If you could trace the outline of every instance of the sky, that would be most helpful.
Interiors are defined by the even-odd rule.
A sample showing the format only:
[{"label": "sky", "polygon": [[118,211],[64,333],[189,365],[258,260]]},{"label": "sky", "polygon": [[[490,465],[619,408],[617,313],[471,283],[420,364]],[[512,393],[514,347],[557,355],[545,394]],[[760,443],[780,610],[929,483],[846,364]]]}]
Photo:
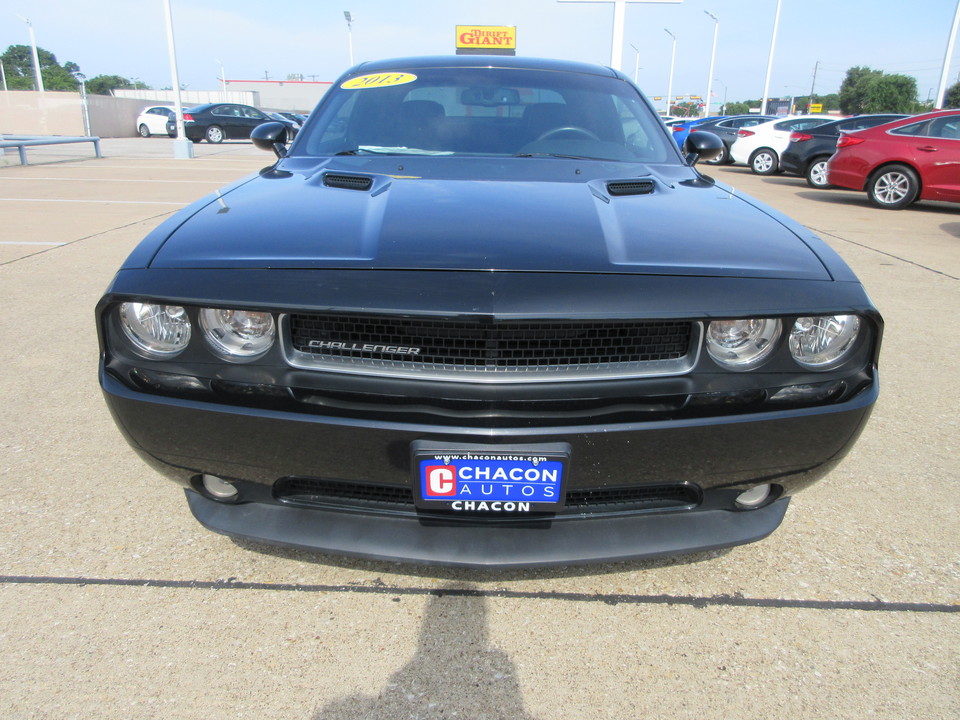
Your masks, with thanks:
[{"label": "sky", "polygon": [[[354,62],[404,56],[453,54],[456,24],[517,26],[517,55],[556,58],[610,65],[614,8],[610,3],[539,0],[287,0],[271,4],[262,0],[171,0],[180,81],[191,90],[218,90],[221,62],[228,80],[282,79],[301,73],[306,79],[333,81],[349,66],[349,42],[344,10],[351,11]],[[919,99],[935,98],[958,0],[782,0],[768,97],[836,93],[848,68],[858,65],[916,77]],[[677,36],[672,94],[706,96],[715,24],[705,10],[719,17],[712,103],[762,97],[778,0],[685,0],[676,4],[631,3],[627,5],[622,70],[633,78],[638,63],[637,82],[648,96],[666,95],[670,74],[672,41],[665,28]],[[0,0],[0,52],[13,44],[29,44],[29,30],[19,15],[31,20],[38,45],[54,53],[61,64],[73,60],[89,78],[107,73],[140,80],[157,89],[172,86],[163,0]],[[948,86],[960,80],[960,39],[950,59]]]}]

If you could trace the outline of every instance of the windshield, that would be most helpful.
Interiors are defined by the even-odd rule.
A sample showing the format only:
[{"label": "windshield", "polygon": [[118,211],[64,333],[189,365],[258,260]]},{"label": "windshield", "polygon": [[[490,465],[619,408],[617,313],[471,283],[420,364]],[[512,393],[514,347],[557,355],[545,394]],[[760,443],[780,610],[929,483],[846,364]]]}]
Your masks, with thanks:
[{"label": "windshield", "polygon": [[678,157],[658,118],[630,84],[617,79],[570,72],[485,68],[416,68],[408,72],[379,73],[351,78],[328,92],[314,121],[308,124],[292,154],[311,156],[381,154],[397,155],[567,157],[638,162],[664,162]]}]

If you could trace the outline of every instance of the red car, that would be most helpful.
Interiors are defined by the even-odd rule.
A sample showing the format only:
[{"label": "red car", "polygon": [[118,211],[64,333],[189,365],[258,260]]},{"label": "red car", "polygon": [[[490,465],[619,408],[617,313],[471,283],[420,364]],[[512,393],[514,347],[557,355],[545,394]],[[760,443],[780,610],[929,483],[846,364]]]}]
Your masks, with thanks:
[{"label": "red car", "polygon": [[960,202],[960,110],[946,110],[917,115],[848,134],[841,134],[837,142],[837,150],[827,164],[828,182],[833,185],[856,190],[865,190],[874,206],[889,209],[901,209],[920,199]]}]

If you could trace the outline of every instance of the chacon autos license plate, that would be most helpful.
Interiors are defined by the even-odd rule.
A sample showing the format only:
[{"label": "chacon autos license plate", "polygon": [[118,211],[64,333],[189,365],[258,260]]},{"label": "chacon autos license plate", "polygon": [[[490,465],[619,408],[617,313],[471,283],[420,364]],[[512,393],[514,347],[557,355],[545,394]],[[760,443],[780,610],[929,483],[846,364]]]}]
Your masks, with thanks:
[{"label": "chacon autos license plate", "polygon": [[425,509],[437,509],[467,512],[518,514],[534,512],[555,512],[563,507],[570,452],[570,447],[566,443],[502,446],[459,445],[440,442],[418,441],[412,445],[414,494],[416,506]]}]

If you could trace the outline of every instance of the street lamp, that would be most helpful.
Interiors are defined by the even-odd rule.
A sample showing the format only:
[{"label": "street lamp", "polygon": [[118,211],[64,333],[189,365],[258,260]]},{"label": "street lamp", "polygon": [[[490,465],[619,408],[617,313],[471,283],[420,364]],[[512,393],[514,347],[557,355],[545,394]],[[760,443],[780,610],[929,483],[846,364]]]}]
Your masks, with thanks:
[{"label": "street lamp", "polygon": [[40,64],[34,31],[30,20],[22,16],[17,15],[28,25],[32,51],[32,56],[35,74],[37,88],[40,93],[45,91],[43,83]]},{"label": "street lamp", "polygon": [[773,60],[782,0],[778,0],[774,27],[772,36],[767,70],[765,80],[764,89],[760,114],[765,115],[766,111]]},{"label": "street lamp", "polygon": [[174,105],[177,136],[174,142],[174,157],[178,159],[192,159],[194,156],[192,143],[185,135],[181,89],[178,72],[176,56],[172,14],[170,0],[164,0],[164,4],[168,46],[168,51],[174,97]]},{"label": "street lamp", "polygon": [[221,60],[217,59],[214,61],[217,62],[220,67],[220,71],[221,91],[225,96],[220,101],[226,101],[225,93],[226,93],[225,75],[225,71],[224,66]]},{"label": "street lamp", "polygon": [[635,50],[636,54],[635,74],[634,78],[635,84],[638,84],[638,75],[640,67],[639,66],[640,51],[638,47],[631,42],[631,47]]},{"label": "street lamp", "polygon": [[80,88],[80,94],[84,127],[84,135],[87,137],[91,136],[91,131],[87,95],[85,85],[86,75],[78,71],[73,73],[73,77],[79,82]]},{"label": "street lamp", "polygon": [[672,100],[673,91],[672,90],[674,71],[676,44],[676,37],[672,32],[665,28],[665,32],[672,37],[672,50],[670,70],[668,85],[668,89],[666,109],[666,114],[670,115],[670,104]]},{"label": "street lamp", "polygon": [[353,19],[350,11],[344,11],[344,16],[346,20],[348,27],[349,56],[350,67],[354,66],[354,59],[352,37],[352,23]]},{"label": "street lamp", "polygon": [[709,73],[707,91],[705,98],[704,115],[705,118],[710,115],[710,105],[714,67],[718,33],[719,22],[717,16],[706,10],[703,11],[714,20],[715,26]]}]

